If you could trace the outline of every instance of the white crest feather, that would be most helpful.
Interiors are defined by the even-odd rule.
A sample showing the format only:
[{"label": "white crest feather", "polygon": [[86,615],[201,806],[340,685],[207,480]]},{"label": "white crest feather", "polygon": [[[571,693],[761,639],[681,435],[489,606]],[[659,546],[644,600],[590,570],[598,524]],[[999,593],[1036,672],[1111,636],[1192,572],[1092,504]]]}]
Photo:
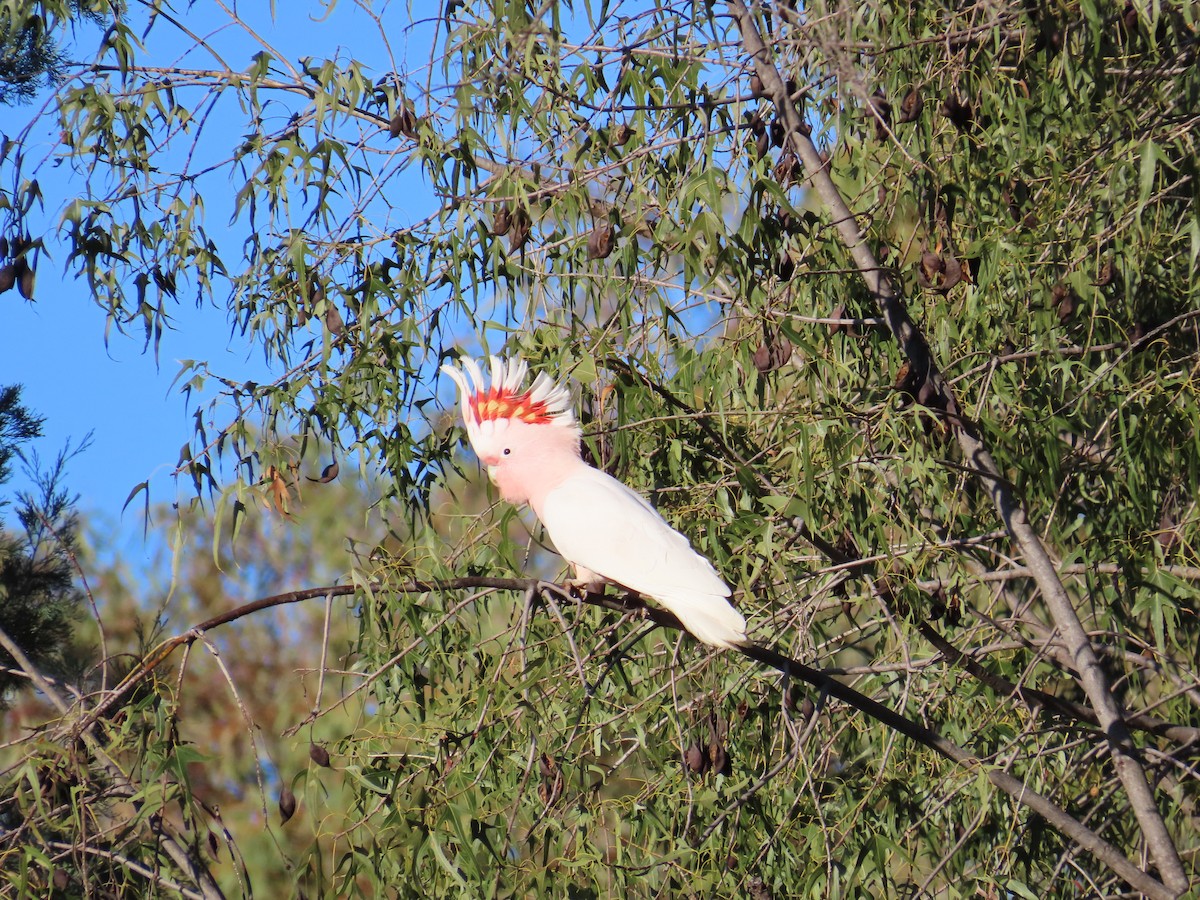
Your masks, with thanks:
[{"label": "white crest feather", "polygon": [[490,379],[486,379],[477,361],[470,357],[461,357],[462,370],[448,363],[440,369],[456,383],[459,392],[463,419],[471,444],[477,453],[484,451],[495,433],[503,431],[511,421],[522,421],[531,424],[570,429],[578,436],[579,428],[572,409],[573,401],[570,391],[543,372],[539,373],[528,388],[524,387],[529,365],[519,357],[508,359],[492,355],[489,360]]}]

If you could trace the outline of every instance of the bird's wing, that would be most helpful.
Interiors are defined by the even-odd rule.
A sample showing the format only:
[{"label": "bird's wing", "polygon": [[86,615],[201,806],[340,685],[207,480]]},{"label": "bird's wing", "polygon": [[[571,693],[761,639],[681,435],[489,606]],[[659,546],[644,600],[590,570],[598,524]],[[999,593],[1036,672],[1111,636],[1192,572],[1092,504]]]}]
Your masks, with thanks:
[{"label": "bird's wing", "polygon": [[670,526],[640,495],[596,468],[589,468],[550,491],[541,505],[540,516],[551,540],[562,557],[622,586],[658,601],[677,616],[697,638],[721,647],[745,643],[745,620],[727,601],[730,590],[707,560],[694,551],[686,538]]}]

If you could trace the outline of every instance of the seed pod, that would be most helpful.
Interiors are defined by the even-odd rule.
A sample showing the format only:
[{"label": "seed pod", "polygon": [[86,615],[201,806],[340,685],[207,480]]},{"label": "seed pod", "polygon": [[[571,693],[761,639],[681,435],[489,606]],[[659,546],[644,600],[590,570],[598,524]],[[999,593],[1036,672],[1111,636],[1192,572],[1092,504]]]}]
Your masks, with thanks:
[{"label": "seed pod", "polygon": [[875,124],[876,139],[886,140],[890,129],[891,119],[891,105],[881,90],[877,90],[868,101],[872,113],[871,117]]},{"label": "seed pod", "polygon": [[0,257],[7,257],[9,253],[9,243],[7,237],[0,237]]},{"label": "seed pod", "polygon": [[290,787],[286,784],[281,786],[278,802],[278,807],[281,818],[281,824],[285,824],[296,812],[297,804],[296,798]]},{"label": "seed pod", "polygon": [[772,144],[776,147],[783,147],[786,137],[786,130],[782,122],[777,118],[771,122],[769,130]]},{"label": "seed pod", "polygon": [[344,321],[340,312],[334,303],[328,302],[326,305],[326,310],[324,319],[326,327],[333,335],[340,335],[344,329]]},{"label": "seed pod", "polygon": [[755,98],[760,98],[765,96],[765,89],[761,77],[756,73],[750,77],[749,87],[751,95]]},{"label": "seed pod", "polygon": [[16,282],[16,270],[14,264],[6,264],[0,268],[0,293],[4,293],[13,287]]},{"label": "seed pod", "polygon": [[14,265],[15,270],[17,287],[21,296],[28,301],[32,301],[34,292],[35,276],[34,270],[27,263],[24,256],[16,261]]},{"label": "seed pod", "polygon": [[504,235],[508,233],[512,224],[512,216],[510,208],[508,204],[501,204],[497,209],[494,215],[490,233],[494,236]]},{"label": "seed pod", "polygon": [[330,768],[330,756],[326,748],[314,742],[310,743],[309,754],[311,760],[320,767]]},{"label": "seed pod", "polygon": [[531,232],[531,221],[529,215],[525,210],[518,208],[512,215],[512,223],[508,233],[510,252],[515,252],[523,248],[529,239]]},{"label": "seed pod", "polygon": [[900,113],[897,119],[897,123],[910,123],[916,121],[922,113],[924,102],[919,88],[913,87],[905,96],[901,102]]},{"label": "seed pod", "polygon": [[752,361],[759,374],[765,374],[783,367],[791,358],[792,346],[786,337],[780,335],[769,341],[765,341],[753,352]]},{"label": "seed pod", "polygon": [[974,112],[969,102],[963,100],[956,94],[950,94],[943,103],[942,112],[960,132],[968,130],[973,122]]},{"label": "seed pod", "polygon": [[413,139],[417,138],[417,131],[418,119],[410,101],[404,100],[389,122],[389,135],[393,138],[403,135]]},{"label": "seed pod", "polygon": [[587,246],[587,254],[589,259],[600,259],[607,258],[612,252],[615,241],[615,229],[610,220],[597,221],[588,239]]},{"label": "seed pod", "polygon": [[1105,287],[1113,283],[1116,278],[1116,265],[1112,259],[1108,258],[1102,263],[1095,285],[1099,287]]},{"label": "seed pod", "polygon": [[709,762],[707,756],[698,743],[693,743],[683,751],[683,761],[685,766],[692,772],[696,774],[703,774],[707,769]]},{"label": "seed pod", "polygon": [[635,130],[629,125],[623,122],[611,132],[609,142],[611,147],[621,147],[628,143],[633,136]]}]

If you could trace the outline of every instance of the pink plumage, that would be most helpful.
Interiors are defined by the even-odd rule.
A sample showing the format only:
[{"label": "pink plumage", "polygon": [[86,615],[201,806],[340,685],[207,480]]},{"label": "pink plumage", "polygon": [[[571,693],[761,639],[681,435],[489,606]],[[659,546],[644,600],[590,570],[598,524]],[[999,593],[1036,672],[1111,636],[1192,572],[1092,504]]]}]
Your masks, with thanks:
[{"label": "pink plumage", "polygon": [[528,366],[520,359],[508,361],[492,356],[490,387],[477,363],[468,357],[462,360],[463,370],[448,365],[441,368],[458,385],[468,439],[506,501],[530,504],[559,553],[575,567],[578,579],[590,583],[608,581],[653,599],[674,614],[689,632],[705,643],[725,648],[748,644],[745,619],[728,601],[730,590],[711,565],[638,494],[580,458],[580,430],[572,411],[569,391],[542,372],[528,388],[524,386]]}]

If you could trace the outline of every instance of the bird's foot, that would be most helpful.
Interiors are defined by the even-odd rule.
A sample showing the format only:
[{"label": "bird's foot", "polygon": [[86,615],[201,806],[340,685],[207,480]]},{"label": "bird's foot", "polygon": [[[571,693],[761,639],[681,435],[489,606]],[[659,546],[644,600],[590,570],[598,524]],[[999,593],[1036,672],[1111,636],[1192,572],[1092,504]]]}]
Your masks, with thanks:
[{"label": "bird's foot", "polygon": [[578,577],[566,580],[562,586],[570,593],[581,597],[590,594],[603,594],[605,586],[605,581],[594,576],[588,577]]}]

